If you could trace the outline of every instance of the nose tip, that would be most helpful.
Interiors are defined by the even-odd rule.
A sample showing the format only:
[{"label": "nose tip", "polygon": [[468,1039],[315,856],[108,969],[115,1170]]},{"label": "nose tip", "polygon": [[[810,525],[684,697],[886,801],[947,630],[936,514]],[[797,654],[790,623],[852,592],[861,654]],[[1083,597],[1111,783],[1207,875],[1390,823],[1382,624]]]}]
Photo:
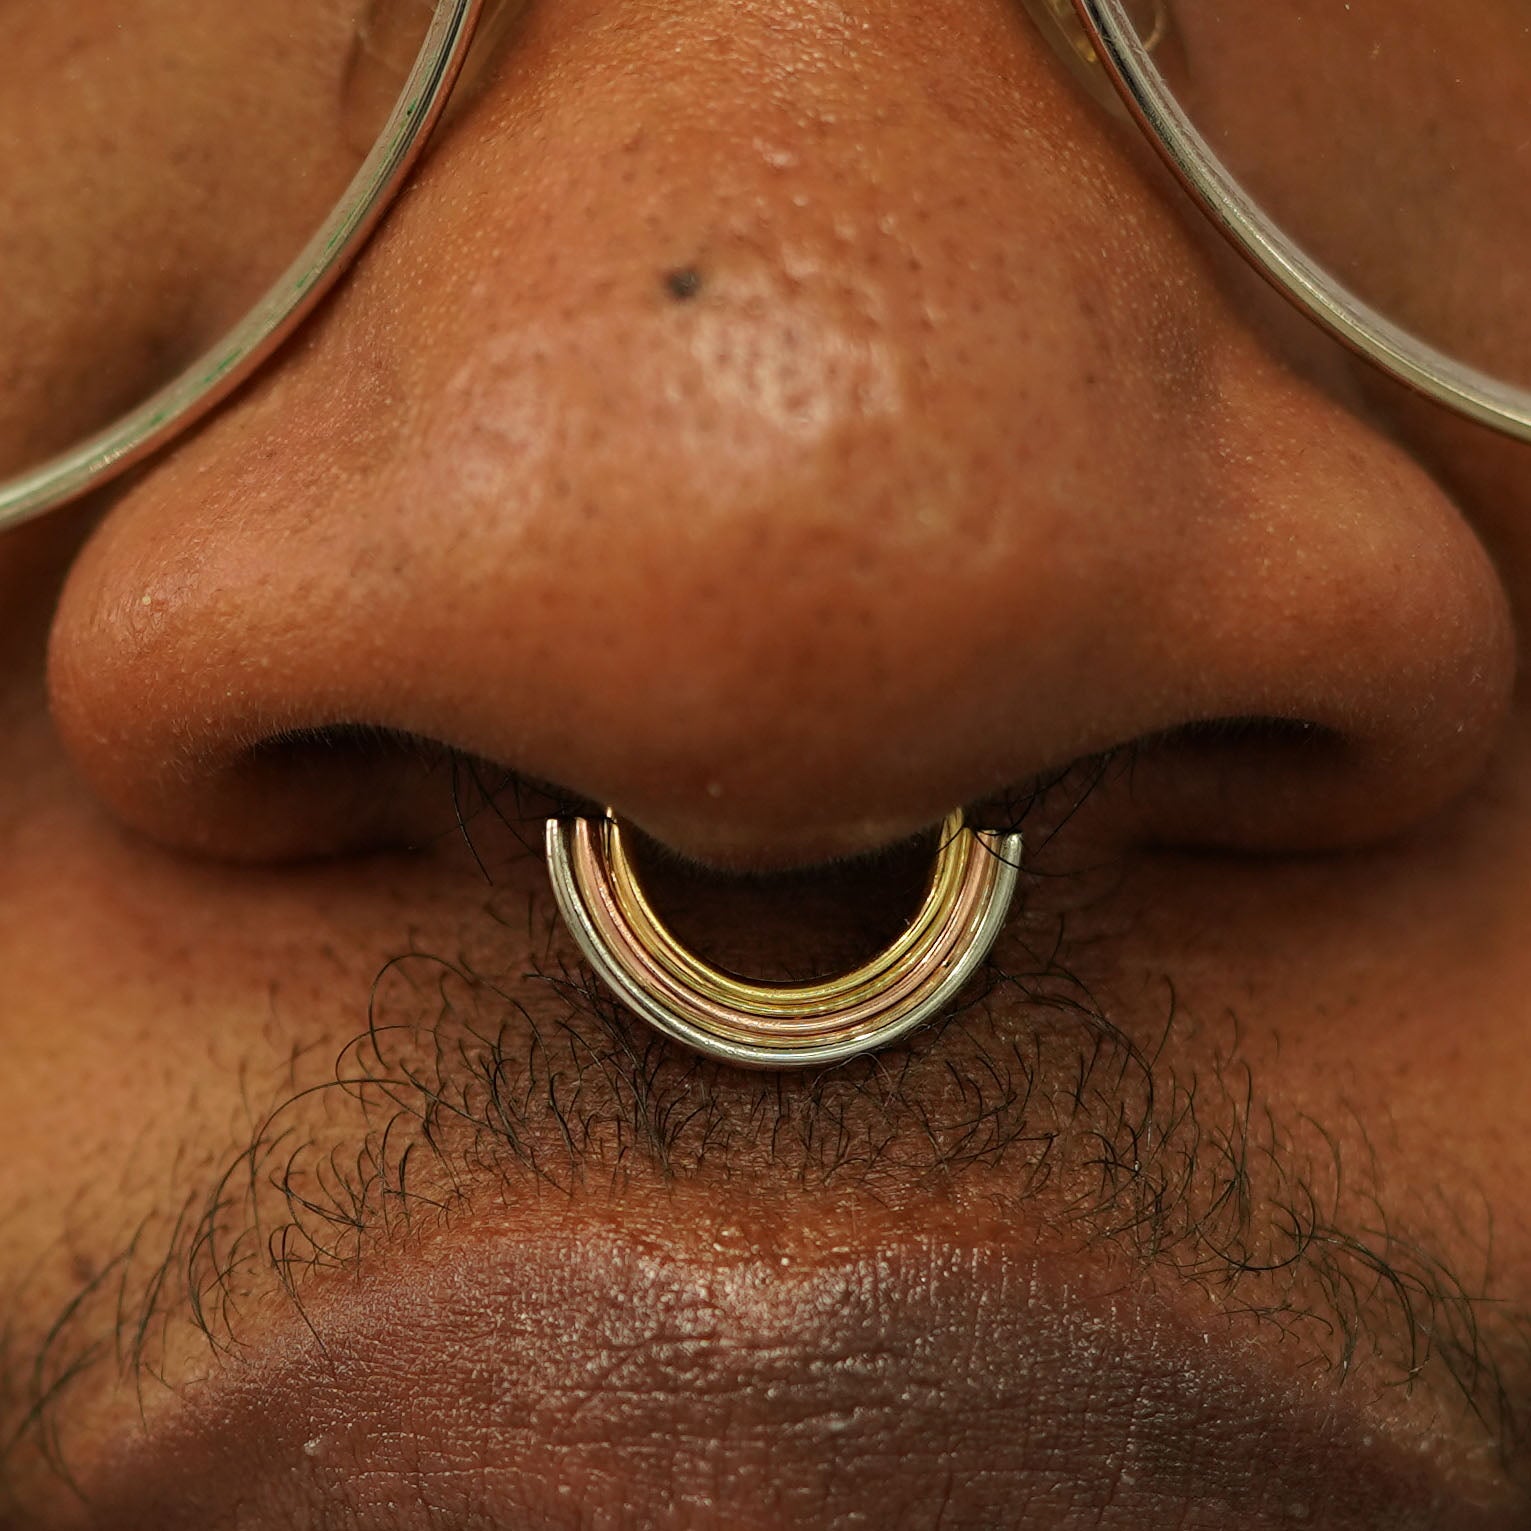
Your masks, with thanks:
[{"label": "nose tip", "polygon": [[[433,738],[609,803],[661,840],[709,861],[762,865],[816,860],[901,837],[971,800],[1088,754],[1218,719],[1280,718],[1318,726],[1345,746],[1282,777],[1265,761],[1187,793],[1188,756],[1170,754],[1179,787],[1139,796],[1135,832],[1242,845],[1329,844],[1396,829],[1462,786],[1490,743],[1511,672],[1504,606],[1492,568],[1455,510],[1398,450],[1288,375],[1240,327],[1178,221],[1066,89],[1022,26],[980,6],[935,38],[908,15],[832,67],[818,54],[788,101],[718,51],[658,26],[617,36],[570,12],[535,30],[431,164],[349,286],[281,368],[117,505],[74,571],[54,629],[55,714],[80,766],[122,816],[164,839],[229,854],[297,855],[349,842],[355,793],[298,776],[275,813],[267,770],[253,811],[251,755],[273,739],[359,725]],[[707,137],[653,130],[651,100],[680,101]],[[956,111],[938,86],[986,82],[983,110]]]}]

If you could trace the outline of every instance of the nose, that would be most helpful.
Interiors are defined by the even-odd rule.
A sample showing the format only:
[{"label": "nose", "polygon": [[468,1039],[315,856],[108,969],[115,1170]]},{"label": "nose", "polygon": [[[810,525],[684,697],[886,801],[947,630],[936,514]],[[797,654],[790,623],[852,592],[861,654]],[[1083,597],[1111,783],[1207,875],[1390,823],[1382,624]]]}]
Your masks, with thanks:
[{"label": "nose", "polygon": [[[1291,368],[1247,319],[1195,226],[1129,134],[1083,95],[1009,0],[861,0],[846,7],[564,0],[529,7],[344,290],[254,387],[117,502],[75,565],[55,621],[50,683],[61,734],[93,786],[126,821],[173,843],[223,854],[282,857],[334,850],[373,833],[372,795],[295,766],[279,783],[280,741],[369,728],[438,740],[611,805],[665,842],[720,864],[808,862],[909,834],[955,806],[1126,744],[1167,765],[1135,781],[1123,834],[1276,850],[1348,843],[1406,828],[1470,782],[1495,738],[1512,671],[1505,599],[1471,527],[1404,450]],[[1326,743],[1293,753],[1276,722]]]}]

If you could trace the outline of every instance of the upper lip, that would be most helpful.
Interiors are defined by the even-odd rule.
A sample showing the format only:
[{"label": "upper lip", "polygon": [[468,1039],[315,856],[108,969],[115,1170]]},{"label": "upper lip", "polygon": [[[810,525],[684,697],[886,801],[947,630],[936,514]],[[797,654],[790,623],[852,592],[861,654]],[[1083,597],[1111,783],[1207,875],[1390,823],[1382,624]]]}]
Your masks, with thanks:
[{"label": "upper lip", "polygon": [[[367,1242],[358,1262],[305,1272],[272,1303],[207,1292],[204,1307],[233,1311],[235,1346],[169,1398],[148,1387],[149,1417],[77,1469],[91,1531],[238,1531],[347,1525],[366,1531],[579,1525],[737,1527],[948,1524],[1050,1531],[1311,1525],[1330,1531],[1512,1531],[1527,1524],[1526,1490],[1429,1400],[1344,1370],[1251,1312],[1261,1289],[1240,1288],[1235,1312],[1205,1287],[1015,1190],[1014,1165],[1035,1168],[1053,1088],[1080,1109],[1082,1154],[1181,1148],[1165,1120],[1130,1121],[1118,1146],[1095,1134],[1113,1124],[1081,1106],[1076,1027],[1050,1083],[1026,1044],[1046,1023],[1024,1006],[993,1005],[991,1044],[1014,1046],[1016,1109],[1030,1123],[1017,1159],[989,1172],[991,1100],[939,1102],[943,1082],[979,1068],[963,1033],[986,1023],[974,1014],[900,1057],[776,1088],[757,1076],[711,1075],[603,1029],[595,1009],[507,1012],[503,990],[447,994],[446,964],[423,953],[386,970],[407,994],[438,1129],[472,1117],[466,1167],[446,1155],[445,1213],[427,1195],[387,1206],[400,1237]],[[333,1151],[312,1091],[299,1093],[315,1117],[279,1118],[227,1183],[230,1193],[292,1163],[293,1142],[317,1144],[318,1169],[381,1150],[374,1141]],[[900,1145],[889,1172],[833,1174],[801,1138],[808,1122],[845,1129],[852,1154],[880,1129]],[[393,1011],[383,980],[369,1067],[344,1053],[335,1079],[375,1086],[385,1107],[398,1106],[411,1059],[383,1053]],[[498,1128],[525,1133],[519,1171],[555,1162],[560,1132],[587,1139],[556,1176],[503,1172],[483,1096],[486,1060],[504,1094]],[[958,1175],[950,1150],[919,1160],[919,1129],[978,1118]],[[213,1197],[231,1240],[247,1253],[273,1230]],[[685,1145],[710,1091],[720,1147],[704,1154]],[[557,1047],[578,1046],[587,1065],[555,1100]],[[510,967],[544,966],[543,996],[561,993],[555,959],[517,948]],[[317,1234],[344,1232],[345,1198],[314,1213]],[[540,891],[542,869],[529,859],[500,887]],[[1099,1064],[1104,1109],[1126,1095],[1110,1059]],[[1232,1152],[1207,1087],[1205,1135]],[[474,1079],[456,1077],[473,1043]]]}]

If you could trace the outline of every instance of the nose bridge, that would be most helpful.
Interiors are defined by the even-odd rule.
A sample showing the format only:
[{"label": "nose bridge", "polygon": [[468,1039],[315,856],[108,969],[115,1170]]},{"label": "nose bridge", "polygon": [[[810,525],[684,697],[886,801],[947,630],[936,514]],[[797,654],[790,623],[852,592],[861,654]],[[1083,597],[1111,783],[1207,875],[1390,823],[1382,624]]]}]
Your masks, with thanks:
[{"label": "nose bridge", "polygon": [[[940,589],[987,577],[1057,539],[1081,510],[1139,479],[1138,447],[1206,435],[1222,337],[1183,280],[1192,246],[1154,192],[1132,180],[1096,119],[1015,6],[916,7],[882,0],[863,8],[586,5],[537,11],[459,140],[447,145],[395,229],[394,263],[424,272],[447,227],[453,270],[432,270],[428,332],[406,317],[394,358],[409,413],[378,465],[381,504],[418,531],[420,503],[452,495],[456,525],[500,548],[495,577],[518,581],[534,563],[590,571],[684,692],[678,648],[696,649],[698,612],[725,609],[736,686],[765,686],[797,643],[826,624],[867,623],[912,581],[934,609]],[[1175,472],[1193,476],[1201,453],[1184,450]]]},{"label": "nose bridge", "polygon": [[[271,735],[355,722],[428,735],[608,802],[674,845],[723,859],[794,860],[856,848],[938,819],[949,807],[1088,752],[1209,717],[1290,716],[1356,735],[1366,758],[1401,758],[1380,699],[1392,684],[1440,764],[1503,678],[1498,605],[1471,539],[1399,455],[1284,374],[1243,330],[1128,140],[1075,89],[1019,7],[993,0],[747,6],[563,0],[529,7],[347,286],[277,371],[116,509],[74,574],[54,635],[55,710],[84,767],[124,815],[170,838],[282,851],[280,825],[256,845],[238,791],[242,753]],[[1483,682],[1471,698],[1444,692],[1471,673]],[[292,814],[299,849],[316,820]]]},{"label": "nose bridge", "polygon": [[[412,583],[380,597],[440,653],[459,651],[470,627],[476,661],[502,675],[541,677],[511,713],[544,712],[553,694],[575,699],[590,723],[538,729],[536,740],[475,736],[473,745],[622,804],[653,827],[686,839],[658,798],[758,803],[788,779],[824,793],[882,739],[913,757],[927,731],[950,740],[982,674],[1021,649],[1094,647],[1083,627],[1044,622],[1040,570],[1056,584],[1130,566],[1148,552],[1138,536],[1116,536],[1079,567],[1080,526],[1134,497],[1143,522],[1184,491],[1215,332],[1176,291],[1185,237],[1151,192],[1120,177],[1097,119],[1014,6],[726,6],[701,4],[540,8],[400,219],[392,259],[425,263],[449,228],[456,271],[437,272],[431,334],[406,316],[397,382],[412,416],[388,447],[371,492],[396,544],[411,548]],[[1141,450],[1147,442],[1175,468],[1144,486]],[[453,602],[423,612],[409,594],[449,588]],[[602,768],[618,738],[628,781]],[[914,827],[925,806],[889,815]],[[790,833],[779,809],[769,834]]]}]

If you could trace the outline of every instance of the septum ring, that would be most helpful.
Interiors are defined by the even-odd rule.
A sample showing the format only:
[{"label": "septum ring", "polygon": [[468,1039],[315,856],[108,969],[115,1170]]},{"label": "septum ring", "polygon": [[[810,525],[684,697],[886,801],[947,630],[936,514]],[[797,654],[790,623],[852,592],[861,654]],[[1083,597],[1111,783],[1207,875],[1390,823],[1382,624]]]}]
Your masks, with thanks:
[{"label": "septum ring", "polygon": [[658,917],[638,881],[613,812],[601,818],[548,819],[545,848],[558,909],[596,972],[629,1007],[664,1033],[707,1055],[741,1066],[779,1069],[827,1065],[881,1047],[934,1016],[958,993],[990,951],[1006,916],[1017,881],[1022,843],[1020,834],[969,828],[960,809],[946,816],[926,898],[903,933],[872,960],[844,975],[818,983],[756,984],[709,965],[681,944]]}]

